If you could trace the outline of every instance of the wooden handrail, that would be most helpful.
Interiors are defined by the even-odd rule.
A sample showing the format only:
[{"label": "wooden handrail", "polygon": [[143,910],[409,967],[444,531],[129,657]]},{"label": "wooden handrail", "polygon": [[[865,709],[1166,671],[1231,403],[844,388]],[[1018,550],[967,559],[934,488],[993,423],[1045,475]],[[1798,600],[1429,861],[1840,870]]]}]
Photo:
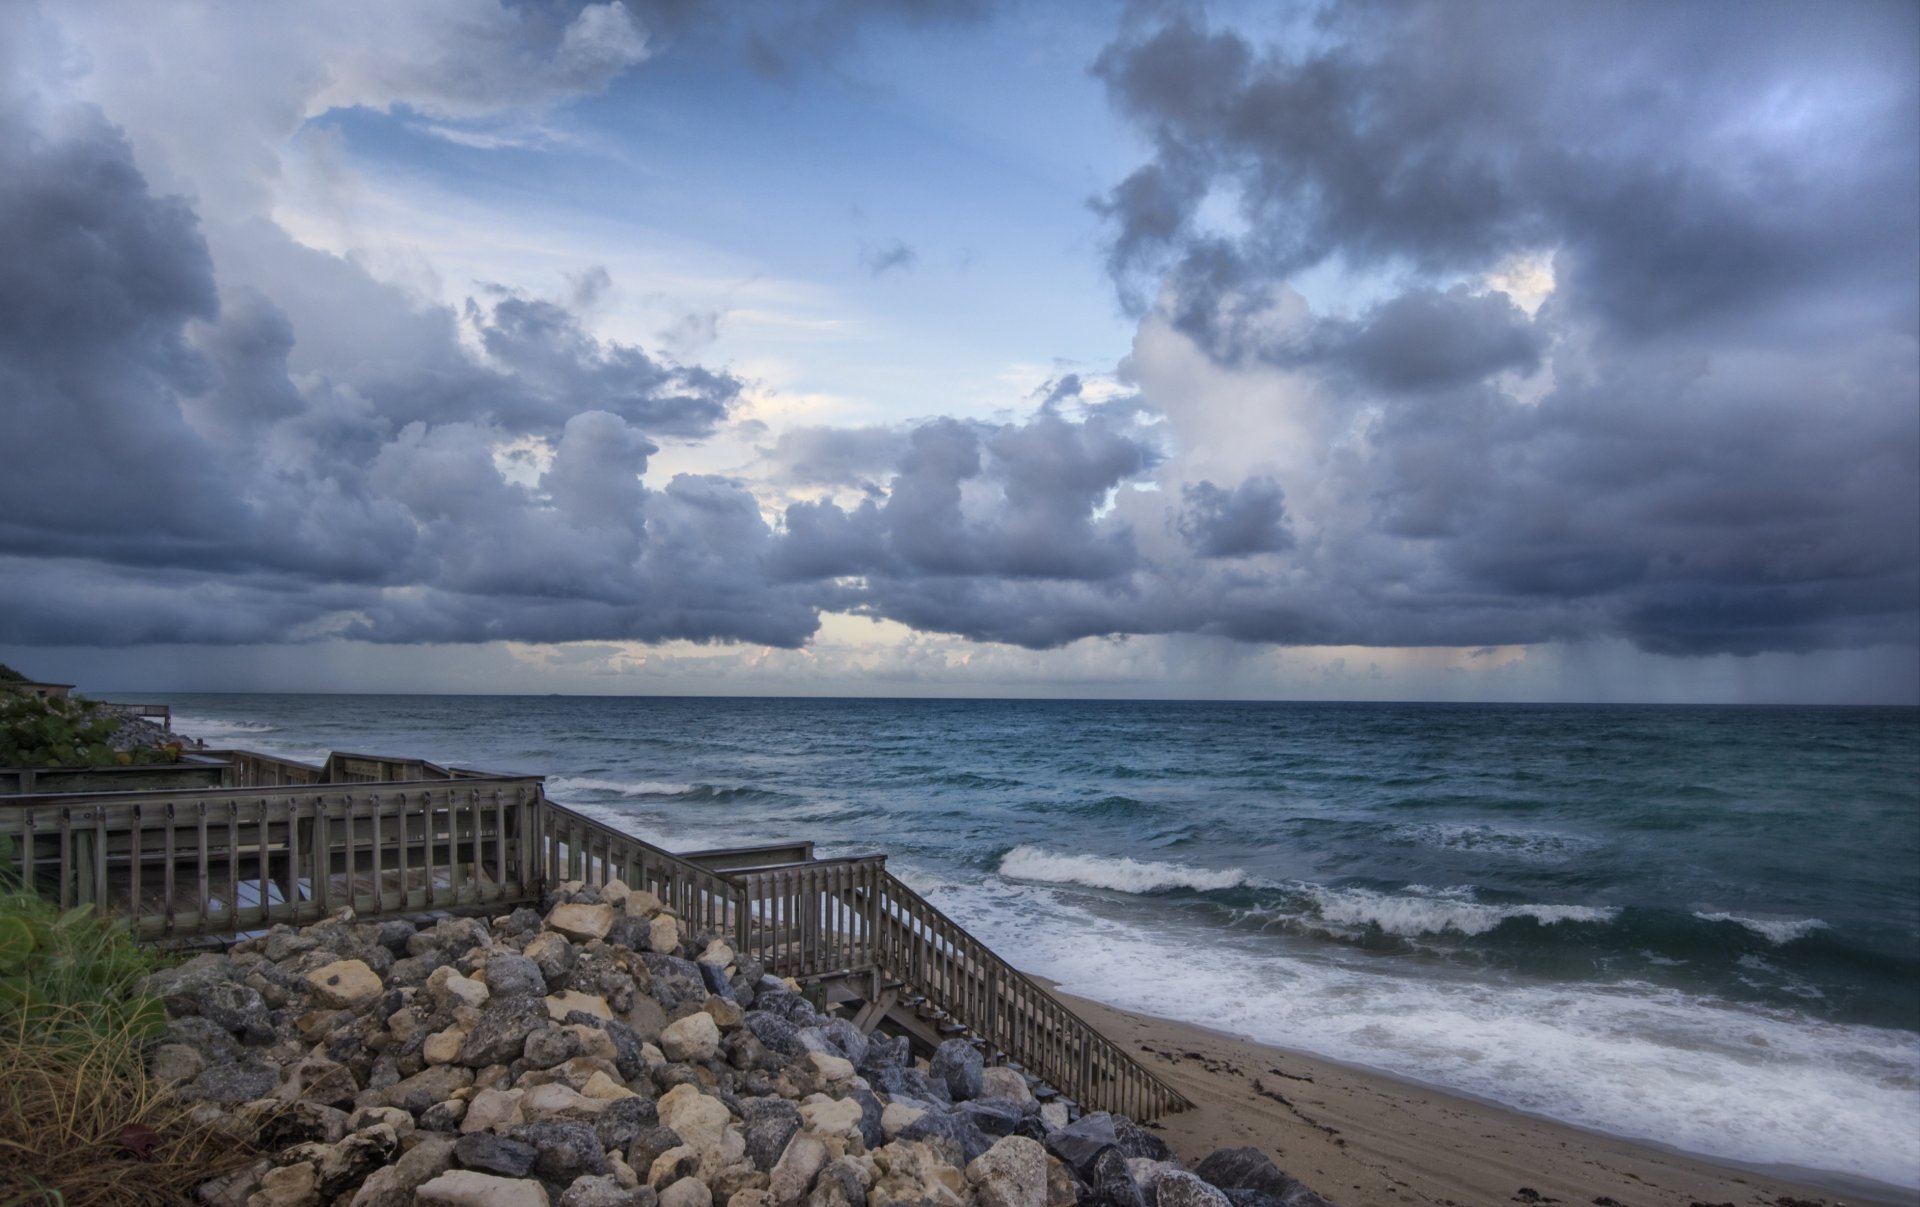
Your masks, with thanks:
[{"label": "wooden handrail", "polygon": [[549,881],[580,880],[597,886],[617,878],[632,888],[650,890],[697,933],[728,936],[739,942],[743,933],[744,915],[738,908],[740,895],[737,885],[726,877],[542,797],[537,825],[541,864]]},{"label": "wooden handrail", "polygon": [[[469,778],[24,795],[0,801],[0,833],[12,850],[0,876],[68,907],[88,902],[121,913],[142,936],[175,938],[316,921],[345,905],[366,917],[437,909],[504,908],[539,901],[547,887],[568,879],[602,885],[613,879],[654,892],[696,936],[722,935],[774,974],[812,980],[866,976],[868,1001],[883,1011],[894,981],[975,1035],[991,1060],[1007,1060],[1067,1093],[1082,1106],[1148,1119],[1192,1104],[887,870],[882,854],[798,861],[726,872],[678,856],[545,798],[539,777]],[[306,772],[315,768],[261,756],[251,773]],[[794,854],[799,843],[743,850],[748,862]],[[722,866],[730,862],[721,852],[702,853]]]},{"label": "wooden handrail", "polygon": [[930,1002],[967,1026],[987,1044],[989,1058],[999,1055],[1071,1095],[1084,1109],[1113,1111],[1141,1120],[1192,1107],[1192,1103],[1054,997],[1049,991],[1002,959],[926,899],[887,872],[881,872],[873,954],[886,973],[924,992]]},{"label": "wooden handrail", "polygon": [[365,915],[437,909],[486,907],[539,897],[541,869],[534,857],[540,787],[535,779],[488,780],[44,795],[8,798],[0,808],[0,830],[13,850],[9,878],[67,908],[87,902],[123,915],[138,935],[169,938],[226,933],[280,922],[311,923],[346,905]]}]

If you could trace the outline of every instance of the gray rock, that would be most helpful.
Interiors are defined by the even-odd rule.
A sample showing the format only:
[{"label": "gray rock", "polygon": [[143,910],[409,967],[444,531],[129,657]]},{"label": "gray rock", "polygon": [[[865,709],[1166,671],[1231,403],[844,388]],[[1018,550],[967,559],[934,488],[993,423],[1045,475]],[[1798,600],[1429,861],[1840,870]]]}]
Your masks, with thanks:
[{"label": "gray rock", "polygon": [[694,963],[676,956],[657,952],[643,952],[638,955],[652,976],[652,995],[670,1014],[684,1004],[690,1002],[697,1004],[708,996],[708,991],[701,973]]},{"label": "gray rock", "polygon": [[1231,1202],[1224,1193],[1192,1173],[1174,1168],[1162,1169],[1153,1182],[1152,1197],[1156,1207],[1232,1207]]},{"label": "gray rock", "polygon": [[557,1207],[654,1207],[656,1200],[653,1190],[646,1187],[625,1190],[612,1176],[584,1176],[575,1180],[560,1197]]},{"label": "gray rock", "polygon": [[856,1088],[847,1096],[861,1104],[861,1114],[859,1125],[864,1145],[870,1150],[877,1148],[885,1143],[885,1135],[881,1123],[883,1107],[878,1098],[868,1090]]},{"label": "gray rock", "polygon": [[392,1127],[384,1123],[353,1133],[330,1147],[319,1162],[316,1188],[322,1202],[331,1202],[360,1184],[374,1171],[390,1163],[399,1151],[399,1141]]},{"label": "gray rock", "polygon": [[1048,1135],[1045,1142],[1049,1151],[1061,1160],[1084,1181],[1095,1184],[1094,1169],[1095,1161],[1105,1151],[1118,1148],[1119,1140],[1112,1116],[1106,1112],[1096,1112],[1084,1115],[1077,1121]]},{"label": "gray rock", "polygon": [[807,1050],[800,1038],[799,1031],[789,1020],[775,1013],[756,1009],[743,1014],[743,1028],[757,1039],[767,1050],[789,1059],[803,1056]]},{"label": "gray rock", "polygon": [[461,1136],[454,1146],[454,1161],[459,1167],[506,1177],[523,1178],[529,1175],[539,1154],[533,1145],[485,1131],[477,1131]]},{"label": "gray rock", "polygon": [[1197,1176],[1223,1191],[1242,1189],[1260,1192],[1281,1202],[1291,1204],[1293,1197],[1302,1193],[1314,1194],[1301,1183],[1278,1168],[1264,1152],[1250,1147],[1219,1149],[1201,1161],[1194,1171]]},{"label": "gray rock", "polygon": [[866,1058],[869,1045],[868,1038],[847,1019],[835,1017],[820,1023],[819,1030],[834,1047],[837,1052],[858,1067]]},{"label": "gray rock", "polygon": [[1090,1187],[1096,1207],[1146,1207],[1146,1199],[1143,1191],[1133,1177],[1126,1158],[1115,1145],[1100,1150],[1091,1163],[1088,1176],[1083,1179]]},{"label": "gray rock", "polygon": [[530,995],[543,998],[548,992],[546,979],[540,968],[533,960],[521,955],[503,953],[493,955],[486,964],[485,981],[493,998],[506,998],[518,995]]},{"label": "gray rock", "polygon": [[412,1207],[415,1189],[451,1168],[453,1142],[438,1136],[425,1136],[394,1163],[371,1173],[350,1201],[350,1207]]},{"label": "gray rock", "polygon": [[864,1056],[854,1063],[864,1075],[886,1068],[904,1067],[909,1065],[910,1045],[906,1036],[890,1037],[875,1033],[865,1037],[867,1046]]},{"label": "gray rock", "polygon": [[1232,1188],[1222,1191],[1236,1207],[1333,1207],[1332,1203],[1301,1183],[1294,1181],[1292,1189],[1283,1197],[1277,1197],[1264,1191],[1250,1188]]},{"label": "gray rock", "polygon": [[617,1020],[596,1020],[593,1025],[606,1032],[613,1041],[616,1053],[615,1064],[622,1078],[631,1081],[641,1075],[645,1068],[645,1060],[642,1048],[642,1039],[631,1027]]},{"label": "gray rock", "polygon": [[976,1203],[981,1207],[1045,1207],[1047,1196],[1047,1154],[1040,1144],[1024,1137],[1006,1137],[996,1142],[986,1153],[970,1161],[966,1169],[967,1180],[974,1186]]},{"label": "gray rock", "polygon": [[953,1144],[962,1164],[970,1162],[990,1148],[993,1140],[986,1136],[968,1118],[931,1109],[925,1114],[897,1132],[896,1140],[944,1140]]},{"label": "gray rock", "polygon": [[951,1101],[945,1084],[913,1068],[889,1066],[874,1070],[867,1077],[873,1086],[891,1096],[905,1096],[924,1102],[944,1105]]},{"label": "gray rock", "polygon": [[965,1039],[951,1039],[941,1043],[936,1050],[930,1065],[930,1077],[944,1083],[952,1100],[958,1103],[978,1097],[981,1088],[984,1059],[980,1051]]},{"label": "gray rock", "polygon": [[644,1097],[623,1098],[611,1103],[594,1119],[594,1127],[604,1150],[626,1153],[642,1130],[658,1125],[657,1107],[655,1101]]},{"label": "gray rock", "polygon": [[1116,1115],[1112,1117],[1118,1145],[1127,1156],[1144,1158],[1156,1161],[1176,1161],[1177,1158],[1169,1146],[1158,1135],[1123,1115]]},{"label": "gray rock", "polygon": [[472,1084],[474,1075],[471,1069],[453,1065],[433,1066],[383,1089],[366,1091],[355,1100],[358,1106],[392,1106],[401,1108],[418,1117],[434,1106],[451,1098],[457,1092]]},{"label": "gray rock", "polygon": [[211,1020],[194,1015],[186,1017],[174,1017],[166,1027],[166,1041],[191,1047],[209,1064],[229,1061],[238,1057],[242,1048],[230,1033]]},{"label": "gray rock", "polygon": [[1017,1107],[1005,1102],[980,1100],[961,1103],[954,1108],[954,1113],[969,1120],[986,1135],[997,1138],[1015,1135],[1025,1113]]},{"label": "gray rock", "polygon": [[350,1132],[348,1112],[340,1109],[309,1101],[295,1101],[271,1113],[262,1123],[255,1140],[256,1145],[261,1151],[271,1152],[300,1143],[336,1143]]},{"label": "gray rock", "polygon": [[[756,1116],[749,1116],[745,1129],[746,1157],[760,1170],[769,1172],[801,1125],[797,1110],[791,1102],[777,1100],[786,1111],[763,1110]],[[750,1102],[764,1102],[769,1100],[757,1099]]]},{"label": "gray rock", "polygon": [[430,950],[419,955],[397,960],[385,976],[390,988],[416,988],[423,986],[432,973],[440,967],[449,965],[450,961],[444,952],[437,950]]},{"label": "gray rock", "polygon": [[188,1086],[183,1096],[228,1105],[235,1105],[268,1096],[279,1082],[278,1069],[256,1061],[225,1061],[210,1066]]},{"label": "gray rock", "polygon": [[630,1143],[626,1155],[627,1164],[643,1176],[657,1158],[666,1152],[683,1144],[683,1138],[670,1127],[658,1123],[641,1129]]},{"label": "gray rock", "polygon": [[387,950],[396,960],[406,957],[408,944],[417,929],[413,924],[401,919],[391,919],[374,924],[371,928],[370,942]]},{"label": "gray rock", "polygon": [[574,1121],[545,1121],[512,1128],[511,1138],[533,1146],[538,1152],[532,1170],[542,1178],[564,1186],[582,1175],[608,1174],[610,1168],[592,1124]]},{"label": "gray rock", "polygon": [[[522,1056],[528,1035],[549,1026],[549,1017],[543,998],[529,994],[491,997],[483,1007],[478,1021],[463,1043],[455,1058],[455,1062],[473,1069],[495,1064],[508,1064]],[[537,983],[539,975],[532,962],[520,957],[504,957],[520,960],[531,972]]]},{"label": "gray rock", "polygon": [[440,1133],[456,1131],[465,1115],[468,1104],[462,1101],[447,1101],[437,1103],[417,1115],[417,1123],[419,1131]]},{"label": "gray rock", "polygon": [[555,1027],[544,1027],[527,1035],[522,1060],[529,1069],[547,1069],[565,1062],[582,1053],[580,1038],[573,1032]]},{"label": "gray rock", "polygon": [[258,991],[243,984],[223,981],[202,986],[193,998],[197,1013],[251,1044],[264,1044],[272,1042],[274,1034],[266,1003]]},{"label": "gray rock", "polygon": [[866,1188],[857,1169],[851,1161],[843,1158],[829,1162],[816,1176],[813,1188],[807,1200],[808,1207],[866,1207]]}]

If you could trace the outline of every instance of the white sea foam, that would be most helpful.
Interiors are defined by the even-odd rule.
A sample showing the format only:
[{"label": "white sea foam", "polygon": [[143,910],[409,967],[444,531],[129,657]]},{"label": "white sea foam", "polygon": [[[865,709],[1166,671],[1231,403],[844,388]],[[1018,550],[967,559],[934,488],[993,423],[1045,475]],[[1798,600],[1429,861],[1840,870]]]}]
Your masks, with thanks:
[{"label": "white sea foam", "polygon": [[1002,876],[1058,884],[1073,884],[1137,894],[1176,888],[1188,888],[1202,891],[1224,889],[1245,883],[1247,874],[1241,869],[1211,871],[1172,863],[1136,860],[1132,858],[1061,854],[1023,845],[1014,847],[1002,859],[999,870]]},{"label": "white sea foam", "polygon": [[1793,942],[1828,927],[1828,923],[1820,919],[1758,918],[1724,912],[1696,911],[1693,916],[1704,921],[1734,923],[1765,938],[1776,946]]},{"label": "white sea foam", "polygon": [[1653,985],[1561,985],[1476,979],[1428,967],[1421,976],[1354,952],[1285,947],[1269,937],[1183,929],[1177,918],[1157,914],[1152,931],[1098,913],[1042,885],[992,879],[932,889],[936,903],[1024,968],[1059,981],[1068,990],[1123,1008],[1182,1020],[1374,1068],[1605,1132],[1648,1139],[1722,1159],[1759,1164],[1788,1163],[1920,1188],[1920,1036],[1905,1031],[1824,1022],[1789,1010],[1753,1008]]},{"label": "white sea foam", "polygon": [[694,791],[695,785],[684,783],[660,781],[623,781],[590,777],[557,776],[547,779],[548,794],[594,792],[636,797],[643,796],[676,796]]},{"label": "white sea foam", "polygon": [[1570,922],[1608,921],[1618,912],[1612,908],[1528,903],[1495,905],[1475,902],[1468,887],[1435,888],[1410,884],[1404,894],[1388,894],[1357,888],[1331,888],[1315,885],[1305,887],[1321,920],[1332,925],[1364,928],[1374,926],[1388,933],[1408,937],[1454,932],[1468,937],[1485,933],[1512,919],[1529,918],[1543,925]]},{"label": "white sea foam", "polygon": [[1531,862],[1548,863],[1564,862],[1598,845],[1592,839],[1550,831],[1533,829],[1511,830],[1480,824],[1475,825],[1424,823],[1395,827],[1399,836],[1416,844],[1440,849],[1506,856]]},{"label": "white sea foam", "polygon": [[179,712],[172,714],[172,725],[176,732],[212,743],[231,738],[277,732],[279,727],[262,723],[224,719]]}]

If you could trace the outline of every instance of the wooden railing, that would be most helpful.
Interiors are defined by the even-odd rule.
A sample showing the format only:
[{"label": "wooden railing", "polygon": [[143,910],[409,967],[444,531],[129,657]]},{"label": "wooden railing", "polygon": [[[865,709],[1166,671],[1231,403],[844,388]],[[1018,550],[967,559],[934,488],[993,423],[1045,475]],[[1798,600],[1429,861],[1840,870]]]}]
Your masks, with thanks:
[{"label": "wooden railing", "polygon": [[226,762],[231,767],[229,787],[266,787],[312,785],[325,782],[326,767],[241,749],[210,749],[196,752],[204,756]]},{"label": "wooden railing", "polygon": [[1158,1078],[1037,983],[1007,963],[914,890],[882,870],[878,908],[870,912],[874,921],[872,953],[878,965],[893,977],[920,990],[937,1007],[964,1024],[987,1045],[989,1058],[999,1055],[1072,1096],[1084,1109],[1113,1111],[1143,1120],[1191,1107],[1191,1102]]},{"label": "wooden railing", "polygon": [[543,872],[537,840],[542,799],[538,779],[475,780],[354,787],[319,786],[307,789],[218,789],[182,792],[93,793],[14,797],[0,805],[0,846],[10,847],[10,878],[67,908],[87,901],[120,914],[144,937],[177,937],[225,933],[276,923],[313,922],[346,905],[366,914],[477,907],[537,899]]},{"label": "wooden railing", "polygon": [[739,892],[734,882],[710,870],[565,807],[545,802],[539,820],[540,863],[550,881],[581,880],[597,886],[617,878],[632,888],[649,890],[697,933],[727,936],[738,944],[744,917],[736,908]]},{"label": "wooden railing", "polygon": [[1085,1109],[1117,1111],[1142,1120],[1190,1107],[1191,1103],[1061,1003],[1042,986],[1007,963],[931,903],[885,870],[885,857],[869,855],[759,869],[733,875],[745,895],[741,908],[748,921],[740,947],[778,974],[806,979],[876,970],[923,995],[936,1010],[962,1024],[985,1048],[989,1059],[1005,1059],[1069,1094]]},{"label": "wooden railing", "polygon": [[[695,936],[722,935],[777,975],[813,980],[867,977],[867,998],[883,1011],[894,990],[911,986],[918,1002],[965,1027],[993,1059],[1010,1061],[1069,1095],[1084,1108],[1114,1110],[1144,1120],[1191,1104],[888,871],[882,855],[816,860],[807,843],[698,853],[714,867],[681,857],[545,799],[540,779],[459,773],[460,778],[13,796],[0,803],[0,851],[7,880],[67,907],[89,902],[119,914],[143,937],[178,938],[316,921],[345,905],[364,916],[444,909],[502,909],[539,901],[546,887],[567,879],[599,884],[615,879],[656,894]],[[317,770],[304,764],[250,755],[245,774],[295,776]]]},{"label": "wooden railing", "polygon": [[756,958],[777,975],[808,978],[854,973],[878,967],[874,937],[881,920],[876,916],[886,875],[884,856],[869,855],[833,860],[815,860],[734,873],[730,877],[742,893],[741,912],[747,923],[741,930],[740,949]]},{"label": "wooden railing", "polygon": [[420,759],[399,759],[335,751],[329,754],[325,767],[325,781],[331,783],[386,782],[424,780],[442,780],[454,778],[453,772],[442,766]]}]

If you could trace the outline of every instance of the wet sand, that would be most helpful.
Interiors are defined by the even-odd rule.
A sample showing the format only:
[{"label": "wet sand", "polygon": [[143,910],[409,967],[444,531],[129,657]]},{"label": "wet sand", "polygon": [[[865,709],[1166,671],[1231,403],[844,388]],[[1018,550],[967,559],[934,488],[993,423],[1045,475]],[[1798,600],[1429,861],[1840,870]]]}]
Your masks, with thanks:
[{"label": "wet sand", "polygon": [[1189,1165],[1219,1147],[1250,1146],[1261,1149],[1286,1171],[1343,1207],[1494,1207],[1510,1203],[1581,1207],[1812,1207],[1816,1204],[1916,1204],[1920,1195],[1878,1184],[1855,1184],[1817,1174],[1747,1170],[1551,1122],[1414,1083],[1163,1019],[1129,1013],[1054,990],[1062,1000],[1194,1102],[1198,1108],[1162,1118],[1157,1130]]}]

